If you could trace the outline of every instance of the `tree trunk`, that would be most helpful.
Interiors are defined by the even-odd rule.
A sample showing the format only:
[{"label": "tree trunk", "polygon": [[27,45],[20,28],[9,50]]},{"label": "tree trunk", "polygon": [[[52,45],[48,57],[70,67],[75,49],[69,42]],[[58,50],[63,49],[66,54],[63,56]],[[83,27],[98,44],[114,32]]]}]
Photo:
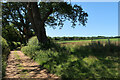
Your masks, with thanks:
[{"label": "tree trunk", "polygon": [[36,31],[38,32],[37,35],[38,41],[41,43],[46,43],[48,41],[47,38],[45,29],[44,24],[42,24],[38,27],[40,28]]},{"label": "tree trunk", "polygon": [[45,22],[41,20],[41,16],[39,12],[39,8],[38,7],[37,2],[30,2],[32,3],[28,3],[27,8],[28,6],[28,13],[29,19],[32,25],[32,27],[34,30],[39,42],[42,43],[47,43],[47,38],[45,28],[44,24],[45,26]]}]

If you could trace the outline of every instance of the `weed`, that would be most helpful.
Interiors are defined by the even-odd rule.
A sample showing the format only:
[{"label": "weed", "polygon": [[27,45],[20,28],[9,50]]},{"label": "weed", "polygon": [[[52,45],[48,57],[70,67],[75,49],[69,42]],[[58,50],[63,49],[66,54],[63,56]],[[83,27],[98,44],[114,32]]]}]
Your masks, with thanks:
[{"label": "weed", "polygon": [[15,59],[16,57],[19,61],[20,57],[17,53],[18,52],[14,52]]}]

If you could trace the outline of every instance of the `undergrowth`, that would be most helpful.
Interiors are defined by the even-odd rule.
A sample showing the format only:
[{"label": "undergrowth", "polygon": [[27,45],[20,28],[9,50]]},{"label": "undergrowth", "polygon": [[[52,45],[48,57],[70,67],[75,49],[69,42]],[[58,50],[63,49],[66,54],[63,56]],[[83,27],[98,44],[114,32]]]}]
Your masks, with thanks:
[{"label": "undergrowth", "polygon": [[119,57],[120,51],[120,47],[119,45],[111,44],[107,44],[107,43],[104,45],[99,42],[100,43],[92,43],[86,46],[78,46],[74,47],[71,49],[67,47],[61,47],[60,45],[53,42],[46,44],[47,45],[38,44],[37,40],[38,39],[34,37],[29,40],[28,45],[22,48],[23,53],[30,57],[32,59],[39,63],[42,67],[44,67],[51,73],[55,74],[59,76],[64,80],[79,80],[79,79],[83,80],[87,79],[89,80],[107,78],[115,78],[120,79],[119,73],[119,69],[118,67],[120,62]]},{"label": "undergrowth", "polygon": [[[8,44],[6,40],[0,36],[0,46],[2,46],[2,78],[5,77],[5,73],[6,69],[8,56],[10,52],[10,49]],[[1,53],[0,55],[1,57]]]}]

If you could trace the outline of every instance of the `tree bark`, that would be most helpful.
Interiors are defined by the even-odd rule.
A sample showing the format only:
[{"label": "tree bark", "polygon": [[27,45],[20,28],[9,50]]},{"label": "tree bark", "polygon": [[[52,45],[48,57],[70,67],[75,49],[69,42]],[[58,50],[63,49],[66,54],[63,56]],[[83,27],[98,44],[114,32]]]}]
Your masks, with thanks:
[{"label": "tree bark", "polygon": [[38,2],[30,2],[32,3],[28,3],[27,8],[28,6],[28,13],[29,19],[32,25],[32,27],[34,30],[39,42],[42,43],[47,43],[48,39],[47,38],[45,29],[45,25],[44,21],[41,20],[41,17],[37,3]]}]

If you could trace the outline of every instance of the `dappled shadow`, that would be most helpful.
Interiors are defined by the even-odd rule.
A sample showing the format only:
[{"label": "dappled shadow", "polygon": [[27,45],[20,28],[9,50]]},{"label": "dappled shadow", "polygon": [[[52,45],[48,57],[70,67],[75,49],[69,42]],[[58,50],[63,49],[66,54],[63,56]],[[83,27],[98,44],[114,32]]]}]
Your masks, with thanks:
[{"label": "dappled shadow", "polygon": [[[23,54],[22,52],[18,51],[12,51],[9,57],[8,61],[8,65],[6,69],[6,76],[3,78],[7,80],[8,79],[9,80],[11,78],[17,78],[15,79],[20,78],[40,78],[47,79],[52,80],[50,79],[56,80],[61,79],[56,76],[56,75],[48,73],[47,69],[44,68],[39,65],[28,57]],[[18,58],[16,58],[16,57],[17,54],[17,57],[20,57]]]},{"label": "dappled shadow", "polygon": [[79,56],[79,55],[84,57],[85,56],[93,55],[94,56],[100,57],[113,56],[120,56],[120,45],[113,44],[109,43],[111,44],[105,43],[107,44],[102,44],[99,42],[97,43],[92,43],[86,46],[79,46],[75,47],[74,52],[73,54],[77,56]]},{"label": "dappled shadow", "polygon": [[[47,44],[43,46],[39,45],[39,47],[35,46],[27,46],[23,48],[23,52],[24,51],[26,55],[30,56],[32,58],[40,64],[41,64],[40,68],[46,68],[48,72],[46,73],[50,73],[49,72],[53,74],[60,75],[60,77],[64,80],[79,80],[79,79],[83,80],[93,78],[97,79],[98,78],[114,78],[114,77],[118,78],[118,58],[119,60],[118,55],[120,48],[120,46],[119,45],[111,44],[103,44],[99,42],[92,43],[87,45],[82,46],[80,45],[75,46],[77,47],[72,47],[70,48],[63,46],[62,47],[58,44],[52,44],[52,43],[49,45]],[[29,72],[35,72],[33,76],[31,77],[35,77],[35,74],[36,76],[38,72],[39,73],[36,69],[30,69]],[[41,47],[43,48],[38,48]]]},{"label": "dappled shadow", "polygon": [[[120,79],[120,77],[118,73],[119,68],[118,67],[120,63],[119,59],[120,53],[120,45],[112,44],[101,44],[100,42],[96,43],[97,42],[84,46],[80,46],[74,47],[74,49],[73,51],[69,51],[65,50],[63,52],[59,52],[59,54],[55,57],[50,57],[53,58],[42,65],[46,66],[45,65],[49,66],[48,69],[49,71],[53,73],[57,73],[59,71],[63,80],[77,80],[82,79],[80,80],[90,79],[90,76],[93,79],[97,79],[99,76],[99,80],[101,78],[113,78]],[[74,56],[74,58],[71,57]],[[73,59],[77,58],[76,59],[76,60]],[[60,68],[57,68],[58,67]]]},{"label": "dappled shadow", "polygon": [[16,78],[4,78],[1,80],[60,80],[60,79],[48,78],[18,78],[20,79]]}]

